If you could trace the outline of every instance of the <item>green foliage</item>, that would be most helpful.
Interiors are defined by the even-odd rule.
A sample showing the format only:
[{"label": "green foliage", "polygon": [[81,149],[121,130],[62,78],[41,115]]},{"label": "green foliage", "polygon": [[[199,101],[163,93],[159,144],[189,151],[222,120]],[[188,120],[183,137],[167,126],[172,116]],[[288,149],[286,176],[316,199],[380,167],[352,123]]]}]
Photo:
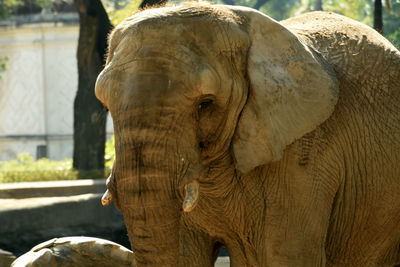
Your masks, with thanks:
[{"label": "green foliage", "polygon": [[323,1],[323,5],[324,11],[329,11],[337,13],[351,18],[359,21],[368,25],[372,25],[373,17],[373,5],[372,7],[373,2],[369,0],[345,0],[347,1],[339,0],[329,0],[327,1]]},{"label": "green foliage", "polygon": [[0,19],[4,19],[10,16],[13,8],[14,7],[19,5],[23,3],[22,2],[21,0],[0,0]]},{"label": "green foliage", "polygon": [[30,2],[34,5],[41,7],[45,9],[50,9],[52,6],[52,0],[30,0]]},{"label": "green foliage", "polygon": [[105,166],[106,170],[111,170],[115,159],[115,140],[114,136],[112,136],[109,141],[106,142],[105,147]]},{"label": "green foliage", "polygon": [[[6,64],[8,60],[8,57],[0,57],[0,73],[6,71],[7,69],[7,64]],[[2,77],[0,74],[0,81]]]},{"label": "green foliage", "polygon": [[43,158],[36,161],[29,154],[25,152],[18,155],[16,159],[11,161],[4,162],[0,162],[0,183],[21,182],[46,181],[55,180],[73,180],[77,179],[77,171],[72,169],[72,162],[69,158],[62,161],[52,161],[46,158]]},{"label": "green foliage", "polygon": [[6,62],[8,61],[8,57],[0,57],[0,72],[3,71],[5,71],[7,68]]},{"label": "green foliage", "polygon": [[278,0],[269,0],[266,4],[261,7],[260,11],[265,12],[263,13],[267,14],[276,20],[283,20],[288,18],[292,15],[293,11],[293,6],[299,6],[301,2],[301,0],[288,0],[284,1]]},{"label": "green foliage", "polygon": [[[252,7],[256,4],[257,0],[234,0],[232,1],[236,4],[235,5],[243,6]],[[218,2],[223,3],[223,1],[222,0],[220,1],[212,1],[214,2]]]},{"label": "green foliage", "polygon": [[35,6],[40,7],[46,9],[50,9],[52,6],[52,0],[0,0],[0,20],[3,19],[7,19],[11,14],[12,16],[13,9],[17,8],[16,7],[25,5],[26,6]]},{"label": "green foliage", "polygon": [[[372,14],[373,12],[372,1],[368,0],[322,0],[323,10],[325,11],[337,13],[354,19],[369,25],[373,24],[372,23]],[[298,2],[292,10],[291,15],[296,15],[307,12],[313,11],[315,4],[315,0],[301,0],[301,2]]]},{"label": "green foliage", "polygon": [[[354,19],[371,26],[373,22],[373,1],[369,0],[322,0],[323,10],[340,14]],[[261,6],[260,10],[277,20],[282,20],[303,13],[315,10],[315,0],[264,0],[265,3]],[[113,25],[116,25],[136,11],[142,0],[103,0],[111,21]],[[384,31],[387,38],[399,47],[400,39],[400,0],[391,0],[392,6],[392,11],[390,16],[385,8],[384,10]],[[256,0],[234,0],[230,1],[224,0],[209,0],[214,3],[219,3],[232,2],[236,5],[254,7],[258,1]],[[184,0],[168,0],[173,4],[178,4]]]},{"label": "green foliage", "polygon": [[25,152],[18,154],[15,160],[9,161],[0,161],[0,183],[25,182],[45,181],[62,180],[90,179],[105,178],[110,174],[115,158],[115,151],[114,146],[115,144],[114,135],[110,140],[106,142],[105,157],[105,170],[96,170],[80,173],[72,168],[72,159],[67,159],[60,161],[54,161],[44,158],[35,161],[32,156]]},{"label": "green foliage", "polygon": [[118,25],[121,21],[130,16],[135,12],[137,11],[142,1],[140,0],[108,0],[103,2],[104,5],[110,20],[113,25]]},{"label": "green foliage", "polygon": [[[373,1],[369,0],[322,0],[323,10],[325,11],[337,13],[351,18],[361,22],[372,27],[373,21]],[[284,19],[307,12],[313,11],[315,8],[315,0],[268,0],[266,4],[262,6],[261,11],[278,20]],[[400,50],[400,0],[391,0],[391,10],[390,15],[387,8],[383,8],[384,30],[384,35]],[[251,7],[255,0],[235,0],[236,5],[237,3],[244,4]],[[385,5],[387,1],[383,1]]]},{"label": "green foliage", "polygon": [[383,10],[384,28],[384,34],[386,38],[394,44],[397,48],[398,49],[400,49],[400,0],[392,0],[391,14],[390,15],[386,9]]}]

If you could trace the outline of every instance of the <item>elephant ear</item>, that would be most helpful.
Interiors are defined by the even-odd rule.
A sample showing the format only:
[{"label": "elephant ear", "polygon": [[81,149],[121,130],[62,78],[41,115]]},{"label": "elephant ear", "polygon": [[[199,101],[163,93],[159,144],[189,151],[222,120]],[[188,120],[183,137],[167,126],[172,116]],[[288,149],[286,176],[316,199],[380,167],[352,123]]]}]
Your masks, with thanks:
[{"label": "elephant ear", "polygon": [[247,31],[251,42],[248,54],[248,74],[250,85],[247,101],[240,116],[233,142],[233,150],[237,169],[245,173],[260,165],[281,160],[285,147],[314,129],[331,115],[338,98],[338,82],[333,71],[322,57],[305,45],[295,34],[273,19],[253,9],[231,6],[231,10],[243,19],[243,26]]}]

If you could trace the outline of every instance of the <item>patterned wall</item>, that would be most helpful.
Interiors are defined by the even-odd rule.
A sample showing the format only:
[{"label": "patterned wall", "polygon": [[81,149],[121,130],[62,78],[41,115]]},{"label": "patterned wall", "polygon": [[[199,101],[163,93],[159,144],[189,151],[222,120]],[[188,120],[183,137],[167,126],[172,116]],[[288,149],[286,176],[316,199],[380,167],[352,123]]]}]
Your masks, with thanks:
[{"label": "patterned wall", "polygon": [[[39,24],[24,25],[16,27],[0,28],[0,57],[8,56],[7,71],[1,73],[0,86],[0,160],[11,160],[20,152],[29,152],[32,156],[36,157],[36,146],[47,144],[47,156],[53,159],[63,159],[72,156],[73,112],[73,103],[77,88],[77,71],[76,52],[79,30],[78,25],[72,26],[66,26],[61,23],[37,23]],[[112,121],[108,120],[107,132],[112,134]]]},{"label": "patterned wall", "polygon": [[6,52],[9,59],[7,63],[8,68],[7,72],[3,73],[0,85],[0,135],[41,134],[45,134],[44,123],[44,104],[41,92],[43,84],[40,65],[41,61],[40,45],[34,44],[30,46],[24,45],[16,48],[6,49]]}]

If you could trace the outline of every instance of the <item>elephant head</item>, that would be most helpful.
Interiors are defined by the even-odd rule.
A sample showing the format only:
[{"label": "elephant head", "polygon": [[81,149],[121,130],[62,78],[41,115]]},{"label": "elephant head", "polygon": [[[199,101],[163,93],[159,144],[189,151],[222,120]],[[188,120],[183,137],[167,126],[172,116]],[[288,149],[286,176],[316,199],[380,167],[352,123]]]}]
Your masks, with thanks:
[{"label": "elephant head", "polygon": [[108,191],[103,199],[105,205],[112,200],[123,213],[138,265],[187,266],[211,266],[221,243],[226,245],[234,263],[235,256],[230,249],[232,240],[239,239],[223,220],[236,212],[231,195],[239,194],[238,179],[258,166],[280,160],[286,146],[315,128],[330,116],[337,100],[337,83],[330,68],[318,54],[304,44],[290,31],[274,20],[254,10],[240,7],[198,4],[152,9],[139,12],[118,25],[110,36],[108,62],[96,82],[96,96],[110,110],[114,123],[116,146],[116,160],[108,185]]}]

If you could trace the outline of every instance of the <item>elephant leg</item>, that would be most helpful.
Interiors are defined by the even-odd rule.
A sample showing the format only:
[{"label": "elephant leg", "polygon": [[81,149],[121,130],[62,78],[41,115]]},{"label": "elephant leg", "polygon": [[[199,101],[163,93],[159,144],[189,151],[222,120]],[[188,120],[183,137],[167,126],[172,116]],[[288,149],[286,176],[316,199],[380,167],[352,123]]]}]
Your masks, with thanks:
[{"label": "elephant leg", "polygon": [[189,229],[184,226],[180,229],[180,255],[179,266],[204,267],[212,267],[217,259],[220,247],[216,241],[211,237],[204,233],[193,229]]},{"label": "elephant leg", "polygon": [[[336,183],[335,179],[331,177],[327,178],[317,174],[310,177],[312,171],[295,164],[296,157],[284,159],[288,162],[287,166],[297,166],[297,168],[286,169],[287,174],[278,176],[279,181],[271,179],[267,186],[267,206],[265,226],[266,230],[265,243],[266,241],[266,258],[265,262],[270,266],[325,266],[326,262],[325,245],[330,221],[332,205],[339,185]],[[324,181],[332,181],[332,184],[328,184]],[[277,163],[277,168],[282,169]],[[276,174],[280,171],[273,170]],[[291,164],[292,159],[295,163]]]},{"label": "elephant leg", "polygon": [[[304,220],[304,218],[289,215],[288,217],[282,218],[281,227],[271,222],[267,223],[268,230],[266,238],[267,242],[266,246],[267,256],[267,266],[326,266],[325,242],[326,230],[310,221]],[[322,224],[321,220],[318,221]]]}]

